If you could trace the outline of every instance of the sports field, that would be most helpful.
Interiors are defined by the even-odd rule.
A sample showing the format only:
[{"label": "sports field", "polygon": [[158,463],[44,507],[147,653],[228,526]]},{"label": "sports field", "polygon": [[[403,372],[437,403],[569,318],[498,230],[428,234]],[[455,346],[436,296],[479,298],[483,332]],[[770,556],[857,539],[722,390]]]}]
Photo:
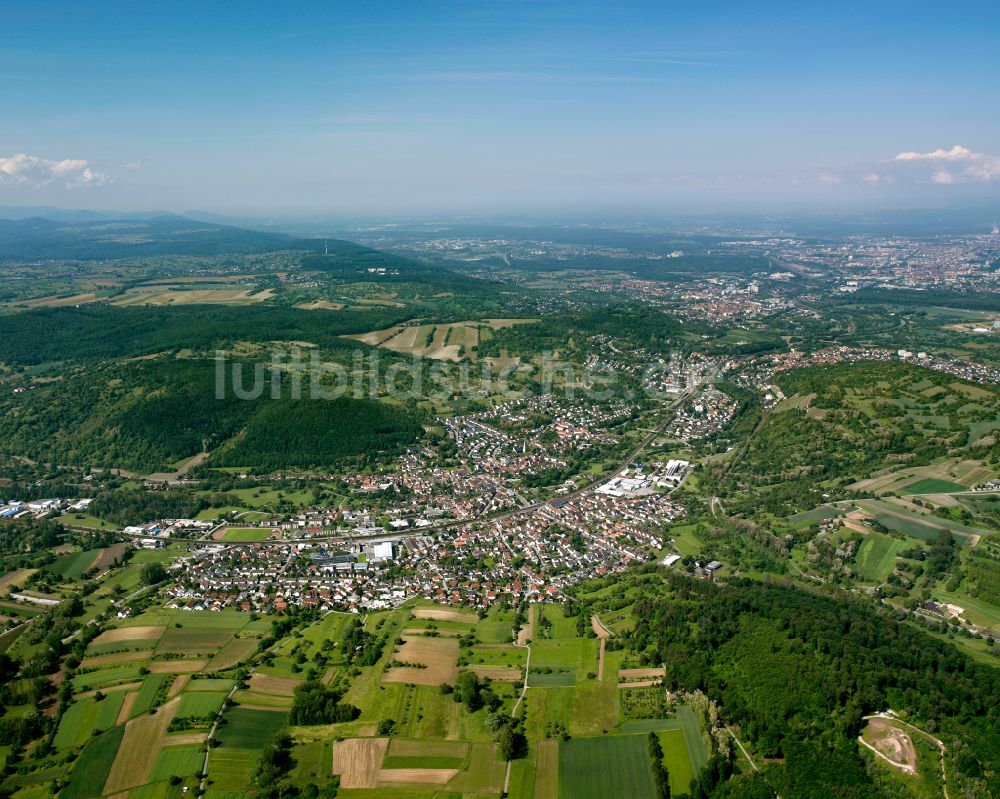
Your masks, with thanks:
[{"label": "sports field", "polygon": [[231,527],[222,532],[221,535],[214,536],[217,540],[221,540],[229,542],[252,542],[267,541],[275,531],[270,528]]}]

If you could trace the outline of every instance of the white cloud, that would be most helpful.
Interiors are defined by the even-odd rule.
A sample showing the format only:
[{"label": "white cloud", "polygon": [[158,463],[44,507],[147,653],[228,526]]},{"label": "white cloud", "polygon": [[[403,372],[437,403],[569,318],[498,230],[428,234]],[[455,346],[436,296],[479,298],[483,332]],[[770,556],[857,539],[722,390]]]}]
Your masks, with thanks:
[{"label": "white cloud", "polygon": [[913,178],[927,180],[933,183],[945,185],[964,183],[987,182],[1000,179],[1000,156],[975,152],[959,144],[947,150],[941,148],[927,152],[906,151],[898,153],[894,159],[897,164],[908,170]]},{"label": "white cloud", "polygon": [[983,156],[973,153],[969,149],[956,144],[949,150],[939,149],[929,152],[923,153],[911,151],[903,152],[897,154],[894,160],[901,161],[930,160],[963,160]]},{"label": "white cloud", "polygon": [[0,184],[31,187],[35,188],[47,185],[61,179],[68,188],[103,185],[110,182],[112,178],[91,168],[88,161],[81,159],[50,160],[22,153],[7,157],[0,156]]},{"label": "white cloud", "polygon": [[888,160],[847,165],[814,173],[813,180],[826,185],[863,185],[875,189],[892,185],[903,185],[950,186],[979,184],[1000,181],[1000,156],[976,152],[962,145],[955,145],[948,149],[940,148],[929,151],[901,151]]}]

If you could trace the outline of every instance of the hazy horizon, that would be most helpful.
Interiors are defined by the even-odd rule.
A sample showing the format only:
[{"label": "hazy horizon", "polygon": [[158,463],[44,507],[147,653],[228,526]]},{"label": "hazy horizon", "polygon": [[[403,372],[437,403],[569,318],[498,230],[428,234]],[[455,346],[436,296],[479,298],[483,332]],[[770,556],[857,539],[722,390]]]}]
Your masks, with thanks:
[{"label": "hazy horizon", "polygon": [[668,212],[937,208],[1000,201],[1000,110],[993,85],[1000,66],[994,40],[1000,9],[987,3],[964,3],[961,15],[927,3],[851,4],[820,8],[770,3],[765,6],[643,3],[361,4],[248,8],[242,4],[173,4],[169,7],[89,6],[41,2],[6,11],[14,42],[0,50],[5,113],[0,125],[0,205],[184,212],[190,208],[229,215],[624,214]]}]

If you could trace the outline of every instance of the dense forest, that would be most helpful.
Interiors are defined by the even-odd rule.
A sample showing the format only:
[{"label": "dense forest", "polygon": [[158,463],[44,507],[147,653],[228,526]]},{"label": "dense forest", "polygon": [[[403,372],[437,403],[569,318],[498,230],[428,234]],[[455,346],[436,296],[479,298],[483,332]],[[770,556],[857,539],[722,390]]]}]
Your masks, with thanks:
[{"label": "dense forest", "polygon": [[404,413],[380,402],[342,397],[335,400],[301,400],[263,401],[243,432],[232,442],[222,447],[211,460],[212,465],[242,466],[257,470],[320,467],[349,458],[369,465],[390,454],[397,454],[421,435],[422,426]]},{"label": "dense forest", "polygon": [[43,309],[0,317],[0,361],[14,367],[61,361],[90,361],[191,349],[202,352],[228,347],[237,342],[308,341],[329,350],[349,351],[360,345],[339,336],[387,327],[408,320],[412,314],[404,309],[352,310],[329,314],[277,306],[233,307],[229,306],[123,307],[89,305],[76,308]]},{"label": "dense forest", "polygon": [[764,769],[768,783],[782,796],[810,799],[879,797],[883,795],[860,759],[854,742],[866,714],[889,709],[908,714],[913,721],[942,738],[948,748],[949,777],[963,784],[964,796],[1000,795],[1000,671],[974,662],[947,643],[845,596],[834,598],[781,585],[733,579],[723,587],[670,572],[666,578],[670,594],[646,592],[633,608],[636,627],[626,638],[629,646],[666,665],[669,687],[703,691],[719,701],[726,715],[737,723],[762,757],[775,760]]},{"label": "dense forest", "polygon": [[972,293],[936,288],[932,295],[925,291],[910,289],[888,289],[866,288],[844,297],[842,304],[855,304],[895,306],[909,309],[928,305],[976,311],[1000,311],[1000,296],[982,292]]},{"label": "dense forest", "polygon": [[258,399],[242,400],[229,390],[221,398],[216,395],[215,363],[199,359],[152,359],[83,368],[45,386],[8,398],[0,407],[0,430],[3,451],[54,464],[66,463],[141,471],[168,470],[174,463],[204,451],[218,452],[212,464],[268,469],[330,465],[345,458],[359,457],[369,462],[413,442],[423,431],[418,422],[404,412],[375,401],[343,397],[333,401],[287,399],[271,399],[269,379]]}]

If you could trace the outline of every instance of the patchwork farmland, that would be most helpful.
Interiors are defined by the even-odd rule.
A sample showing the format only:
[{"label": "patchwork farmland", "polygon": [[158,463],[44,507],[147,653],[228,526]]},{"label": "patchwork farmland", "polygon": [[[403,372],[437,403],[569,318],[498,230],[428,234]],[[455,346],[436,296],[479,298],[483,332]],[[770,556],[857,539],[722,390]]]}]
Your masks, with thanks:
[{"label": "patchwork farmland", "polygon": [[[253,789],[262,750],[271,740],[287,740],[293,764],[288,779],[323,790],[339,784],[339,795],[356,799],[431,799],[436,796],[500,797],[507,782],[510,797],[599,796],[610,784],[644,797],[651,783],[651,763],[645,749],[647,729],[634,729],[635,718],[622,716],[622,683],[632,688],[662,672],[626,662],[621,651],[609,647],[601,674],[594,624],[581,626],[559,606],[529,607],[518,634],[516,610],[495,607],[482,614],[413,601],[397,609],[373,613],[364,619],[343,613],[317,614],[272,639],[274,619],[232,611],[192,613],[154,605],[93,635],[70,683],[73,695],[52,738],[54,749],[70,758],[61,796],[137,799],[182,797],[203,788],[207,799],[244,799]],[[662,688],[652,687],[658,719],[649,722],[659,735],[676,793],[704,761],[701,736],[690,710],[670,701]],[[296,696],[305,685],[322,684],[358,709],[355,718],[322,725],[295,724]],[[509,716],[516,705],[532,745],[508,765],[490,728],[491,714]],[[360,628],[373,655],[362,664],[342,642]]]},{"label": "patchwork farmland", "polygon": [[458,361],[465,357],[475,359],[478,346],[481,340],[491,335],[491,331],[519,324],[529,324],[537,320],[523,319],[489,319],[478,321],[471,321],[442,324],[406,324],[346,337],[371,345],[402,353],[426,357],[438,360]]}]

